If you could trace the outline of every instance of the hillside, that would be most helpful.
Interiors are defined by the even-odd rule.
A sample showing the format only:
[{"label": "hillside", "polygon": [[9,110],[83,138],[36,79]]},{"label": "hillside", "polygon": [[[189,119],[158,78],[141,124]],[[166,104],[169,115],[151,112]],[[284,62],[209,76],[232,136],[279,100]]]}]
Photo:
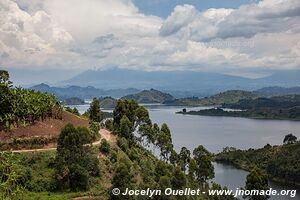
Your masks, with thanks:
[{"label": "hillside", "polygon": [[253,169],[256,166],[263,169],[268,173],[269,177],[276,180],[294,183],[300,184],[300,161],[299,157],[300,153],[300,141],[295,144],[283,145],[277,146],[273,146],[267,145],[263,148],[257,149],[242,150],[238,150],[233,148],[225,148],[223,152],[216,155],[216,161],[224,162],[232,164],[237,167],[249,170]]},{"label": "hillside", "polygon": [[136,101],[139,103],[162,103],[166,101],[171,101],[175,98],[173,96],[167,93],[164,93],[160,91],[153,89],[149,89],[151,90],[144,90],[140,92],[135,94],[129,95],[122,97],[122,99],[131,99]]},{"label": "hillside", "polygon": [[223,107],[237,109],[251,109],[270,108],[289,108],[293,107],[300,106],[300,95],[287,95],[285,96],[276,96],[268,98],[262,97],[254,99],[242,99],[237,102],[229,104],[223,104]]},{"label": "hillside", "polygon": [[61,100],[63,100],[76,97],[82,99],[91,99],[94,97],[113,96],[111,97],[118,98],[130,94],[137,93],[139,90],[133,88],[123,89],[114,89],[106,90],[97,88],[90,86],[82,87],[78,86],[58,87],[52,87],[46,84],[42,83],[43,84],[36,85],[29,88],[38,91],[46,92],[54,95]]},{"label": "hillside", "polygon": [[64,111],[62,115],[62,120],[58,119],[50,118],[46,119],[43,121],[38,121],[31,125],[26,127],[22,127],[16,128],[13,129],[8,132],[1,131],[0,134],[0,140],[2,141],[9,140],[15,138],[26,138],[34,136],[52,137],[56,137],[60,132],[62,127],[63,127],[67,124],[70,123],[77,127],[87,127],[89,126],[89,122],[88,120],[75,115],[69,112]]},{"label": "hillside", "polygon": [[105,98],[100,98],[100,104],[101,108],[114,108],[117,104],[117,100],[111,97],[103,97]]},{"label": "hillside", "polygon": [[287,95],[300,94],[300,87],[292,87],[288,88],[282,87],[275,86],[271,87],[266,87],[253,91],[259,95],[264,96],[278,96]]},{"label": "hillside", "polygon": [[194,97],[190,98],[187,98],[177,99],[169,101],[165,101],[164,104],[178,106],[203,106],[220,105],[224,104],[235,103],[242,99],[253,99],[258,97],[257,95],[253,93],[248,91],[238,90],[227,90],[229,91],[222,92],[218,94],[209,97],[201,98]]}]

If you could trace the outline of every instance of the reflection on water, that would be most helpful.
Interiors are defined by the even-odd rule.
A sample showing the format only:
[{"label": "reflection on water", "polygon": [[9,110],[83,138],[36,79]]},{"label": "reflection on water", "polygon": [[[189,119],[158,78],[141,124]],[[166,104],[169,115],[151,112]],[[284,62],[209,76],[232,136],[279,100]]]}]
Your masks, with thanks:
[{"label": "reflection on water", "polygon": [[[264,145],[268,143],[272,145],[281,144],[284,137],[287,133],[292,133],[300,139],[300,122],[280,120],[258,120],[242,118],[224,117],[201,116],[174,114],[178,111],[180,111],[185,107],[180,107],[157,105],[144,105],[148,108],[150,116],[153,122],[160,124],[167,123],[171,131],[174,145],[177,151],[184,146],[192,150],[197,146],[202,144],[209,150],[213,152],[222,151],[222,147],[231,146],[242,149],[255,148],[263,147]],[[214,163],[215,169],[215,181],[220,184],[234,190],[237,188],[244,187],[245,183],[246,171],[237,169],[231,166],[218,163]],[[295,189],[295,187],[284,184],[270,182],[270,186],[274,189],[280,190],[283,189]],[[270,200],[288,200],[293,198],[281,196],[273,196]],[[76,106],[81,114],[88,109],[89,105]],[[211,107],[199,107],[195,108],[187,108],[187,111],[192,110],[206,109]],[[300,199],[299,194],[293,199]],[[113,110],[104,110],[110,112]],[[299,188],[296,189],[300,192]]]}]

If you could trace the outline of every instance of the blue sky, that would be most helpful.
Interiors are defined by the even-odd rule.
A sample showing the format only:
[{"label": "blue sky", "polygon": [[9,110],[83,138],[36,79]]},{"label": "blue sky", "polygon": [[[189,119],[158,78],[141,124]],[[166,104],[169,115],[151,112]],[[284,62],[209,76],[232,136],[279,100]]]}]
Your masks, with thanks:
[{"label": "blue sky", "polygon": [[154,15],[159,16],[165,18],[170,14],[177,5],[189,4],[195,6],[198,10],[202,11],[211,8],[237,8],[243,4],[247,4],[256,2],[259,0],[134,0],[134,4],[140,9],[140,11],[148,15]]}]

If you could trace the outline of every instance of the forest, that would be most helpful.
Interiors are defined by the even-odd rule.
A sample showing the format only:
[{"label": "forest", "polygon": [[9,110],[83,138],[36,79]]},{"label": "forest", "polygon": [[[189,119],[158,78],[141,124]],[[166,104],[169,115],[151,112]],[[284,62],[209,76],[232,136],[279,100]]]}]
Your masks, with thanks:
[{"label": "forest", "polygon": [[256,167],[263,169],[268,175],[271,179],[283,182],[286,182],[296,184],[300,184],[300,143],[297,139],[297,137],[292,134],[287,134],[283,140],[284,144],[280,145],[272,146],[268,144],[263,147],[264,148],[256,149],[240,150],[235,148],[229,147],[224,148],[223,152],[216,155],[215,160],[221,162],[229,163],[239,168],[250,170]]}]

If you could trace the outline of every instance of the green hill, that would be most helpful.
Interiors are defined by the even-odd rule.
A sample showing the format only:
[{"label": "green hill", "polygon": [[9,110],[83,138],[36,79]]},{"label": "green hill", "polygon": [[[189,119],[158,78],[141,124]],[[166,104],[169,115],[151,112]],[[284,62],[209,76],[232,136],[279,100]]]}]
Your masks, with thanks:
[{"label": "green hill", "polygon": [[215,160],[217,161],[229,163],[234,165],[237,167],[249,170],[253,169],[254,167],[258,167],[265,170],[269,176],[271,178],[276,180],[294,183],[300,184],[299,179],[300,181],[300,142],[296,142],[298,143],[286,145],[274,146],[267,145],[263,148],[258,149],[240,150],[233,148],[225,148],[222,153],[217,154]]},{"label": "green hill", "polygon": [[103,97],[105,98],[100,98],[100,104],[101,108],[114,108],[117,104],[117,100],[111,97]]},{"label": "green hill", "polygon": [[130,95],[125,96],[120,99],[123,99],[134,100],[138,102],[139,103],[162,103],[166,101],[170,101],[174,100],[174,97],[171,95],[167,93],[164,93],[160,91],[153,89],[149,89],[151,90],[144,90],[138,93]]},{"label": "green hill", "polygon": [[258,97],[255,93],[247,91],[239,90],[230,90],[217,94],[209,97],[201,98],[194,97],[188,98],[177,99],[169,101],[165,101],[164,104],[178,106],[205,106],[218,105],[235,103],[242,99],[254,99]]}]

